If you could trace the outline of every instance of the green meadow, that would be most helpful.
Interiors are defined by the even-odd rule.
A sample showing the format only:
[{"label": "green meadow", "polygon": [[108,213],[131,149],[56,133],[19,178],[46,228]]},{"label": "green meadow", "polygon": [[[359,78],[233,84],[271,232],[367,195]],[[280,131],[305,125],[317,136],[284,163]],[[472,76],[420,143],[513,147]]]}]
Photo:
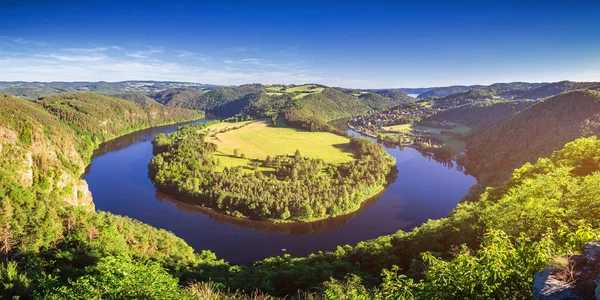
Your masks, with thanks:
[{"label": "green meadow", "polygon": [[286,94],[291,94],[293,99],[298,99],[302,98],[311,94],[315,94],[320,93],[325,89],[320,86],[312,84],[304,84],[306,85],[294,86],[288,86],[282,85],[270,86],[265,88],[268,95],[275,95],[280,96]]},{"label": "green meadow", "polygon": [[[294,155],[296,150],[300,151],[301,155],[305,157],[322,159],[327,163],[337,164],[351,161],[355,158],[349,144],[350,140],[345,137],[325,132],[310,132],[288,127],[278,127],[272,126],[270,121],[260,121],[229,123],[218,123],[210,126],[205,130],[209,133],[206,138],[209,142],[217,144],[218,148],[217,155],[223,167],[246,166],[254,159],[263,160],[268,156],[274,157],[282,155]],[[234,155],[237,148],[238,156]],[[244,158],[239,157],[243,154]],[[218,131],[226,131],[221,133]]]}]

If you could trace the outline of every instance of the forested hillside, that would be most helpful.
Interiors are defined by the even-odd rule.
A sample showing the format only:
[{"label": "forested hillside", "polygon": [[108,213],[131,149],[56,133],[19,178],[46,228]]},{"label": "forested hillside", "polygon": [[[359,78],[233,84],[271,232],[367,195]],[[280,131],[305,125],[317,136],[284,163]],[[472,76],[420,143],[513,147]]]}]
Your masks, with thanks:
[{"label": "forested hillside", "polygon": [[418,95],[429,91],[435,89],[439,87],[430,87],[428,88],[394,88],[390,90],[392,90],[400,92],[406,94],[416,94]]},{"label": "forested hillside", "polygon": [[495,90],[491,89],[477,89],[464,92],[456,93],[443,97],[432,100],[434,106],[441,109],[445,109],[472,103],[491,101],[498,101],[502,99]]},{"label": "forested hillside", "polygon": [[197,90],[181,88],[176,88],[172,89],[167,89],[159,92],[148,94],[149,97],[164,105],[175,107],[183,107],[190,103],[194,102],[204,93],[200,90]]},{"label": "forested hillside", "polygon": [[[165,101],[159,99],[155,96],[152,97],[165,105],[204,110],[222,117],[239,116],[245,116],[262,117],[275,115],[289,109],[305,110],[325,120],[330,120],[365,113],[372,109],[381,110],[409,101],[413,99],[399,92],[386,90],[375,93],[370,92],[354,93],[348,90],[319,86],[306,85],[300,86],[265,86],[257,84],[234,87],[223,87],[198,95],[186,94],[177,101],[168,100],[169,97],[175,97],[173,93],[168,93]],[[179,94],[184,93],[180,89]]]},{"label": "forested hillside", "polygon": [[181,88],[197,90],[209,90],[217,88],[219,86],[207,84],[183,82],[163,81],[132,81],[110,82],[99,81],[97,82],[87,82],[83,81],[73,82],[26,82],[22,81],[10,82],[4,82],[0,81],[0,93],[5,94],[28,98],[35,98],[69,92],[97,92],[107,94],[124,93],[137,92],[146,94],[174,88]]},{"label": "forested hillside", "polygon": [[404,94],[400,92],[389,90],[385,90],[374,93],[369,93],[371,92],[364,93],[359,96],[359,99],[368,106],[373,109],[380,111],[382,111],[391,107],[396,106],[403,103],[416,101],[415,99]]},{"label": "forested hillside", "polygon": [[34,102],[73,128],[79,136],[81,142],[79,150],[88,159],[93,149],[104,140],[113,138],[139,129],[188,120],[198,119],[203,117],[202,113],[179,108],[171,109],[158,106],[141,107],[131,102],[124,100],[92,93],[76,93],[72,94],[63,94],[41,98]]},{"label": "forested hillside", "polygon": [[[251,84],[247,85],[243,85],[236,87],[221,87],[198,96],[199,97],[191,97],[186,100],[188,101],[177,101],[171,104],[167,103],[167,105],[176,106],[192,109],[210,111],[220,106],[227,105],[229,102],[238,101],[242,99],[249,94],[256,93],[264,89],[263,85],[255,84]],[[230,114],[233,115],[238,112]]]},{"label": "forested hillside", "polygon": [[547,156],[566,143],[580,137],[600,134],[600,92],[587,90],[583,90],[561,94],[534,105],[505,122],[477,134],[470,138],[467,145],[468,154],[463,162],[471,172],[479,176],[480,184],[484,186],[505,180],[513,169],[526,162],[533,162],[539,157]]},{"label": "forested hillside", "polygon": [[509,118],[523,110],[537,103],[533,101],[490,101],[488,102],[480,102],[447,109],[439,112],[424,120],[424,121],[447,122],[460,123],[468,126],[477,131],[482,130],[499,123]]},{"label": "forested hillside", "polygon": [[470,90],[484,88],[484,86],[482,85],[476,85],[474,86],[455,86],[441,87],[433,89],[429,91],[427,91],[419,95],[418,98],[422,99],[432,97],[444,97],[452,94],[465,92]]},{"label": "forested hillside", "polygon": [[533,100],[541,99],[556,95],[564,92],[569,91],[580,89],[589,89],[596,90],[600,89],[600,82],[583,82],[561,81],[562,82],[551,83],[523,93],[519,93],[516,97],[520,99],[535,99]]},{"label": "forested hillside", "polygon": [[4,89],[0,90],[1,94],[11,95],[24,98],[36,98],[53,95],[61,93],[67,93],[74,92],[77,90],[67,87],[53,87],[42,85],[34,85],[30,86],[14,86]]},{"label": "forested hillside", "polygon": [[[144,298],[147,280],[155,275],[155,283],[168,291],[172,282],[163,280],[165,272],[153,263],[141,261],[151,260],[172,268],[186,264],[215,263],[214,256],[194,255],[192,249],[181,240],[171,234],[130,219],[93,211],[93,203],[85,182],[80,178],[94,148],[102,141],[140,128],[196,119],[203,116],[194,111],[156,107],[143,108],[124,100],[84,93],[48,97],[34,102],[9,96],[0,96],[0,221],[1,227],[0,250],[0,280],[3,284],[0,294],[2,298],[20,297],[71,298],[62,286],[82,276],[100,271],[103,264],[117,264],[110,272],[118,268],[131,273],[147,270],[138,290],[129,292]],[[97,297],[106,286],[97,282],[97,289],[95,293],[85,280],[87,296],[79,294],[82,298]],[[111,255],[123,255],[110,259]]]},{"label": "forested hillside", "polygon": [[[369,289],[361,286],[359,277],[347,277],[345,281],[333,281],[326,285],[328,294],[337,297],[385,299],[524,299],[531,298],[531,286],[534,275],[551,263],[551,271],[559,276],[573,279],[569,274],[570,266],[557,259],[561,255],[578,252],[586,242],[600,238],[600,223],[597,217],[600,198],[597,192],[600,187],[600,141],[594,137],[575,140],[548,158],[541,159],[535,164],[526,164],[513,172],[509,179],[497,188],[488,189],[474,202],[460,204],[449,217],[429,222],[411,232],[399,232],[393,236],[391,244],[397,260],[388,262],[395,265],[382,272],[383,282],[377,289]],[[594,291],[592,286],[580,287],[586,294],[579,295],[585,299]]]},{"label": "forested hillside", "polygon": [[508,83],[496,83],[488,86],[482,85],[461,86],[457,86],[441,87],[430,90],[419,95],[418,97],[422,99],[432,97],[443,97],[454,94],[459,93],[463,93],[468,91],[482,89],[495,90],[499,94],[507,94],[515,92],[520,93],[527,91],[546,85],[546,83],[538,83],[516,82],[512,82]]},{"label": "forested hillside", "polygon": [[123,93],[109,94],[109,96],[126,100],[133,102],[141,106],[161,105],[160,103],[142,93],[133,92],[131,93]]}]

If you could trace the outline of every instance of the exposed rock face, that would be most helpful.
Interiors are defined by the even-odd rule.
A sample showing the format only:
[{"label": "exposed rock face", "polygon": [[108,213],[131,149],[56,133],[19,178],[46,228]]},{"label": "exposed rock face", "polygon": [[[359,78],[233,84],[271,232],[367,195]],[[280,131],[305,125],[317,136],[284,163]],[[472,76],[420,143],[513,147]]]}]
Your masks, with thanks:
[{"label": "exposed rock face", "polygon": [[33,184],[33,162],[32,153],[28,151],[25,155],[24,161],[24,165],[23,169],[17,172],[18,177],[20,182],[25,186],[30,188]]},{"label": "exposed rock face", "polygon": [[585,258],[587,262],[588,265],[592,267],[599,267],[600,265],[600,240],[598,241],[593,241],[586,244],[582,249],[582,254]]},{"label": "exposed rock face", "polygon": [[0,126],[0,152],[2,152],[3,147],[3,143],[5,143],[16,144],[17,138],[17,133],[13,130]]},{"label": "exposed rock face", "polygon": [[84,169],[83,161],[72,145],[68,144],[60,144],[51,142],[44,135],[40,128],[34,128],[32,135],[33,136],[32,143],[29,147],[24,147],[18,143],[18,135],[16,131],[0,126],[0,163],[10,165],[15,178],[21,184],[25,187],[32,187],[34,183],[34,174],[45,173],[50,170],[59,176],[47,176],[48,183],[44,190],[48,194],[57,189],[61,190],[66,188],[66,192],[59,195],[60,199],[69,203],[75,206],[80,206],[90,210],[94,210],[94,205],[92,199],[91,193],[88,188],[87,182],[69,173],[68,167],[63,164],[60,157],[68,161],[79,169],[82,173]]},{"label": "exposed rock face", "polygon": [[554,277],[549,268],[546,268],[545,270],[534,275],[533,280],[532,292],[534,300],[567,299],[586,299],[575,294],[575,288],[572,284],[560,280]]},{"label": "exposed rock face", "polygon": [[533,299],[595,299],[600,300],[600,241],[593,241],[586,244],[581,251],[581,255],[575,255],[568,257],[570,271],[568,275],[553,270],[549,267],[534,275],[533,279],[532,292]]}]

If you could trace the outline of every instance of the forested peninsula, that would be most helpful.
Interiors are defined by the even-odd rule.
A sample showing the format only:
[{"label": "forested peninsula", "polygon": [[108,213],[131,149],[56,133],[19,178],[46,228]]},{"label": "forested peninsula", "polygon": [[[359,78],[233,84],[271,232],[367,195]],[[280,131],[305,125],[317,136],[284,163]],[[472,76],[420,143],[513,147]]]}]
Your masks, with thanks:
[{"label": "forested peninsula", "polygon": [[[187,202],[216,210],[234,216],[278,222],[311,221],[348,213],[357,210],[362,202],[383,189],[387,182],[387,176],[395,166],[395,160],[383,150],[382,146],[363,138],[354,138],[346,139],[348,149],[355,157],[349,161],[338,164],[326,162],[330,157],[325,154],[320,158],[313,158],[302,156],[300,149],[286,155],[267,156],[263,159],[256,158],[248,161],[250,168],[243,165],[233,165],[222,156],[216,156],[220,146],[206,140],[214,122],[183,127],[169,135],[158,134],[153,143],[155,156],[150,165],[150,175],[159,190],[185,200]],[[298,133],[290,130],[285,138],[275,137],[255,142],[270,144],[276,147],[287,142],[297,134],[302,136],[297,142],[311,144],[311,135],[318,135],[323,133],[313,132]],[[234,149],[233,158],[245,159],[244,149]],[[239,127],[220,129],[220,133],[232,130],[238,130],[246,124],[237,123]],[[255,127],[250,132],[259,130],[263,132],[274,130],[267,127]],[[324,133],[328,136],[335,136],[331,133]],[[212,133],[213,139],[216,133]]]}]

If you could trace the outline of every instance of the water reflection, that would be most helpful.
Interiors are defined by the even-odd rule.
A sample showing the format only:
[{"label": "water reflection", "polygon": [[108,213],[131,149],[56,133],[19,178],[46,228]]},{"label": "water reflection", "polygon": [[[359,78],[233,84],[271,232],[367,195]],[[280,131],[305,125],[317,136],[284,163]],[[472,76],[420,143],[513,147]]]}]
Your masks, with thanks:
[{"label": "water reflection", "polygon": [[333,230],[339,227],[346,226],[352,218],[364,211],[366,206],[376,203],[380,196],[383,192],[363,202],[360,209],[354,212],[348,214],[322,220],[312,222],[298,223],[285,223],[277,224],[265,221],[259,221],[234,217],[216,212],[199,206],[186,203],[164,193],[156,192],[156,198],[160,201],[165,201],[173,204],[181,211],[190,214],[195,214],[197,213],[206,215],[210,220],[220,224],[231,224],[237,227],[252,230],[262,231],[268,233],[276,233],[288,235],[310,235]]},{"label": "water reflection", "polygon": [[92,159],[103,155],[107,153],[120,150],[137,143],[152,142],[157,133],[170,133],[176,131],[179,127],[192,124],[196,124],[206,122],[205,120],[198,120],[189,122],[172,125],[168,125],[156,127],[134,132],[103,143],[93,152]]}]

